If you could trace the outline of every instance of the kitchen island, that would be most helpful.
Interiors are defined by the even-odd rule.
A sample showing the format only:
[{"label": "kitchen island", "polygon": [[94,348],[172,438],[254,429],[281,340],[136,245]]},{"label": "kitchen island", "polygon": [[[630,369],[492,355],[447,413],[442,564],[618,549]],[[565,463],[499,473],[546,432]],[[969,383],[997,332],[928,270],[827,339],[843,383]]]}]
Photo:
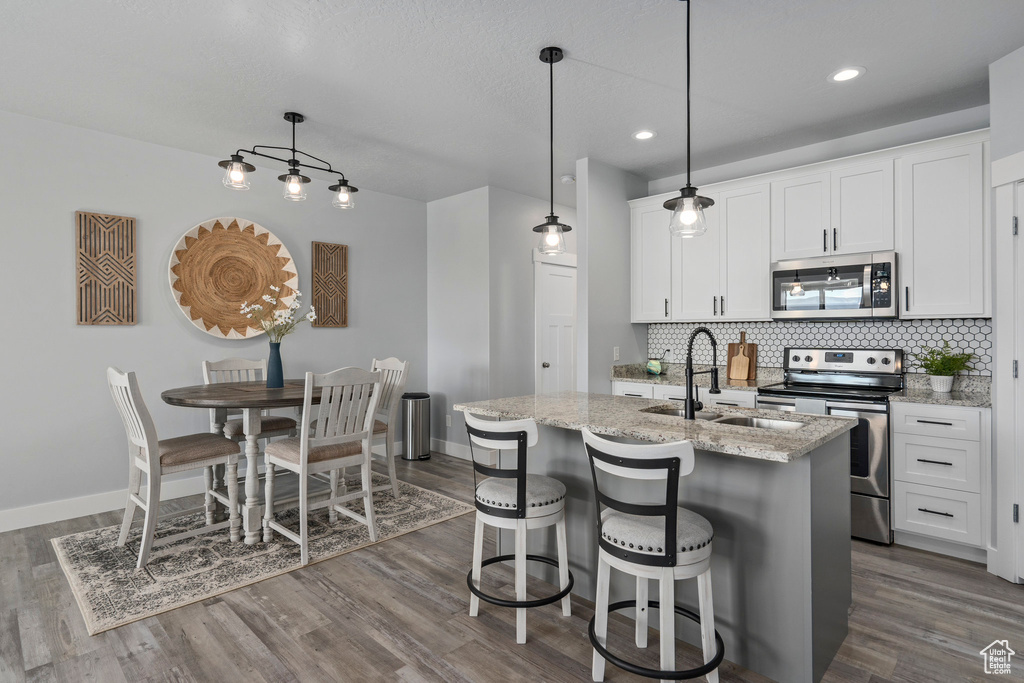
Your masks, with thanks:
[{"label": "kitchen island", "polygon": [[[597,566],[596,511],[590,468],[579,430],[585,428],[599,435],[650,442],[691,441],[697,451],[695,470],[680,482],[679,503],[705,516],[714,527],[712,575],[716,627],[725,641],[727,659],[780,682],[819,681],[846,635],[851,598],[850,533],[850,430],[857,423],[853,419],[742,409],[714,408],[720,418],[751,417],[802,423],[796,428],[768,429],[704,420],[689,421],[658,411],[681,407],[665,401],[569,392],[457,404],[454,409],[502,419],[534,418],[541,427],[538,446],[530,450],[528,471],[554,476],[567,486],[566,515],[570,566],[576,578],[574,593],[593,601]],[[633,582],[613,571],[612,600],[632,598]],[[527,551],[554,556],[554,539],[534,533]],[[685,581],[678,587],[677,602],[696,610],[696,588]],[[692,623],[677,623],[677,636],[699,647],[699,633]],[[554,573],[532,568],[541,578],[557,584]],[[508,538],[498,540],[506,548],[511,544]]]}]

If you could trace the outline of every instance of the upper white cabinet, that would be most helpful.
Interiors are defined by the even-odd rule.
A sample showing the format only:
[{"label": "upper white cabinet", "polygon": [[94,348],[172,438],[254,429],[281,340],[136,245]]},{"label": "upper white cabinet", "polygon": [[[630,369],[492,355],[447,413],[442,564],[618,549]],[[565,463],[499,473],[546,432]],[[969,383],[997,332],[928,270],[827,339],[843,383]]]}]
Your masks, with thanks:
[{"label": "upper white cabinet", "polygon": [[829,255],[891,250],[894,246],[894,203],[893,162],[891,158],[772,182],[771,261]]},{"label": "upper white cabinet", "polygon": [[721,240],[720,235],[720,196],[701,193],[716,201],[715,205],[704,212],[708,228],[704,235],[686,239],[672,238],[672,273],[673,293],[671,316],[674,321],[702,321],[716,319],[719,313]]},{"label": "upper white cabinet", "polygon": [[900,219],[898,228],[901,284],[901,318],[982,317],[986,315],[983,203],[985,196],[983,189],[983,142],[955,147],[927,151],[898,158],[900,187]]},{"label": "upper white cabinet", "polygon": [[672,295],[672,248],[669,227],[670,212],[663,208],[661,202],[635,203],[631,210],[631,309],[633,322],[665,322],[670,320],[670,310]]}]

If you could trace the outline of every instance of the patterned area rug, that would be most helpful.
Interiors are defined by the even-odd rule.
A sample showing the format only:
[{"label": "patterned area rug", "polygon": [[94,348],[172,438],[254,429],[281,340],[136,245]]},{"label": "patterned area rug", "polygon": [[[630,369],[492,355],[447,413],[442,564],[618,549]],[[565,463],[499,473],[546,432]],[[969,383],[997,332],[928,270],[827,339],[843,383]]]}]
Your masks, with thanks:
[{"label": "patterned area rug", "polygon": [[[135,570],[141,533],[141,513],[137,513],[137,521],[124,548],[115,546],[120,526],[113,526],[51,539],[61,566],[73,590],[90,636],[300,568],[300,547],[276,534],[274,542],[251,545],[229,542],[226,528],[155,548],[145,569]],[[468,513],[475,508],[442,495],[402,482],[397,502],[389,490],[374,493],[374,505],[380,542]],[[330,524],[326,508],[309,515],[310,564],[371,545],[366,526],[340,514],[338,522]],[[157,538],[205,524],[202,512],[168,520],[158,525]],[[277,516],[289,528],[298,529],[298,510]],[[386,478],[374,473],[374,486],[386,483]],[[349,503],[355,511],[362,513],[361,501]]]}]

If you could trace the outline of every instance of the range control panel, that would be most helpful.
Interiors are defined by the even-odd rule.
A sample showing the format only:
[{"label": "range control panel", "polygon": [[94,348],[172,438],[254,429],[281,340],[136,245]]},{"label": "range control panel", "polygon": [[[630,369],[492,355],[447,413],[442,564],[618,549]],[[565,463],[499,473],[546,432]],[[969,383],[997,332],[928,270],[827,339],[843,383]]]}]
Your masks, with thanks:
[{"label": "range control panel", "polygon": [[788,370],[811,371],[832,371],[858,373],[868,372],[872,373],[895,374],[902,374],[902,349],[832,349],[792,347],[785,350],[784,368]]}]

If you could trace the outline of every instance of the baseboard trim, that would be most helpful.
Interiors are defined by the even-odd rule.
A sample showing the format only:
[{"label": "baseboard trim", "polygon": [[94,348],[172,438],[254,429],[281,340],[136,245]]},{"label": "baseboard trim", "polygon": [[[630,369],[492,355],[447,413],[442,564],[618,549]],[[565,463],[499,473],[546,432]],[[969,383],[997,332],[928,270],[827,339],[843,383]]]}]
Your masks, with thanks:
[{"label": "baseboard trim", "polygon": [[[0,511],[0,532],[4,532],[116,510],[123,508],[127,497],[127,488],[113,491],[54,501]],[[161,500],[167,500],[203,493],[205,484],[201,475],[181,479],[165,480],[161,486]],[[382,444],[373,446],[372,451],[375,455],[386,456],[386,447]],[[400,441],[395,443],[396,457],[400,457],[403,452],[403,445]],[[244,496],[244,491],[240,491],[240,495]]]},{"label": "baseboard trim", "polygon": [[936,553],[983,564],[987,564],[987,550],[979,548],[941,539],[931,538],[910,532],[894,531],[894,544]]},{"label": "baseboard trim", "polygon": [[472,457],[469,447],[466,445],[439,439],[431,438],[431,450],[464,460],[471,461]]}]

